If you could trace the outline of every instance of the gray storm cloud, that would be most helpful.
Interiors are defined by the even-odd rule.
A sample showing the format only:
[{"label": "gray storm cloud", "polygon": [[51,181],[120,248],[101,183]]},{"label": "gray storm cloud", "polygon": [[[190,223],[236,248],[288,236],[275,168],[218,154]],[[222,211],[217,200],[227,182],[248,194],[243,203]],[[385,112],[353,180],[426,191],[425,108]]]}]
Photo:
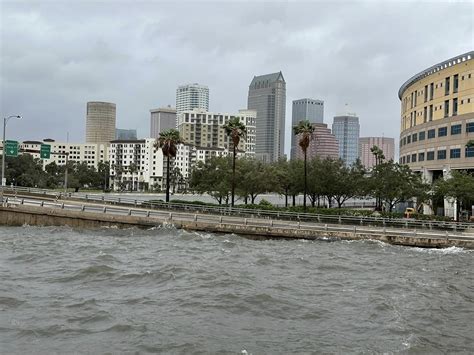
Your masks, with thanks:
[{"label": "gray storm cloud", "polygon": [[[210,110],[233,112],[246,106],[248,86],[253,76],[281,70],[287,82],[287,131],[290,132],[291,100],[303,97],[319,98],[325,101],[325,122],[330,124],[334,116],[347,102],[360,117],[361,135],[383,135],[398,138],[400,106],[396,92],[403,82],[417,72],[435,63],[473,49],[473,3],[409,2],[195,2],[121,2],[1,1],[1,115],[20,114],[26,118],[9,126],[9,136],[21,139],[40,139],[48,137],[64,140],[68,131],[71,141],[84,141],[86,102],[94,99],[117,103],[117,126],[125,128],[137,128],[140,136],[149,136],[149,109],[169,104],[174,105],[176,87],[182,83],[197,82],[210,86]],[[289,151],[288,133],[286,147]]]}]

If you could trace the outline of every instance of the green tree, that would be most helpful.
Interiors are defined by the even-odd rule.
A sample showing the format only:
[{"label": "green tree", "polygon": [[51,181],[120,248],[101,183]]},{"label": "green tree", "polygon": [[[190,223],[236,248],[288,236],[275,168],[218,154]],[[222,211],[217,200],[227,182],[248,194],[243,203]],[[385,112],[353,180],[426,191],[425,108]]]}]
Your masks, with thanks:
[{"label": "green tree", "polygon": [[174,129],[170,129],[160,133],[160,136],[155,144],[155,148],[162,148],[163,156],[167,157],[167,174],[166,197],[166,202],[169,202],[170,184],[170,159],[176,157],[177,151],[177,145],[182,142],[178,130]]},{"label": "green tree", "polygon": [[304,197],[303,202],[304,210],[306,213],[306,207],[307,185],[307,149],[312,138],[312,133],[314,132],[314,128],[308,120],[303,120],[298,123],[298,125],[293,127],[295,135],[299,136],[299,145],[303,151],[304,157]]},{"label": "green tree", "polygon": [[291,194],[291,188],[293,183],[291,174],[290,169],[290,162],[287,161],[286,158],[279,158],[277,161],[272,163],[273,172],[276,184],[272,190],[280,194],[285,196],[285,207],[288,207],[288,198]]},{"label": "green tree", "polygon": [[435,182],[434,187],[435,194],[450,198],[455,199],[457,215],[455,220],[459,220],[459,214],[462,206],[467,206],[470,204],[474,203],[474,177],[465,171],[452,171],[450,176],[447,180],[439,179]]},{"label": "green tree", "polygon": [[243,158],[239,160],[239,166],[236,175],[238,177],[237,190],[238,195],[244,197],[246,203],[249,196],[253,205],[257,196],[264,193],[277,189],[277,179],[274,167],[252,158]]},{"label": "green tree", "polygon": [[96,177],[96,186],[102,186],[104,192],[107,191],[107,186],[109,186],[110,172],[110,163],[108,162],[99,162]]},{"label": "green tree", "polygon": [[428,185],[422,182],[420,174],[414,172],[406,165],[402,165],[391,160],[380,164],[372,170],[372,175],[369,183],[372,196],[380,196],[381,200],[388,204],[390,213],[396,204],[400,202],[407,201],[417,196],[421,195],[422,192],[428,190]]},{"label": "green tree", "polygon": [[59,187],[62,181],[63,177],[63,169],[53,161],[54,162],[52,162],[45,166],[45,170],[48,175],[46,185],[46,187],[51,188],[55,188]]},{"label": "green tree", "polygon": [[205,162],[199,161],[192,170],[191,172],[189,184],[191,189],[195,192],[200,194],[207,193],[221,205],[224,201],[227,205],[230,195],[232,170],[231,167],[231,162],[229,157],[213,157]]},{"label": "green tree", "polygon": [[240,121],[239,117],[231,117],[227,123],[223,127],[227,135],[231,138],[232,142],[233,153],[232,166],[231,201],[231,206],[234,207],[235,191],[236,181],[235,183],[236,157],[236,153],[241,138],[245,137],[246,133],[246,128],[244,124]]},{"label": "green tree", "polygon": [[47,187],[48,174],[43,170],[42,161],[39,159],[34,159],[32,155],[28,154],[22,154],[16,157],[6,157],[5,161],[6,167],[5,172],[6,184],[8,185],[12,184],[20,186],[31,187],[37,187],[42,188]]}]

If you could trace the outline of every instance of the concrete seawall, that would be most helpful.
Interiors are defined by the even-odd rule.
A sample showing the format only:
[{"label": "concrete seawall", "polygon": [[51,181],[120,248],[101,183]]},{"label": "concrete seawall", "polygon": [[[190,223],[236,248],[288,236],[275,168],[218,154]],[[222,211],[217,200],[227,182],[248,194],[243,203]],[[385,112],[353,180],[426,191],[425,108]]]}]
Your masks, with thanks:
[{"label": "concrete seawall", "polygon": [[0,225],[17,226],[25,225],[52,226],[60,226],[65,225],[75,228],[99,228],[105,226],[113,226],[121,228],[137,227],[142,228],[149,228],[171,223],[176,227],[188,230],[218,233],[233,233],[246,236],[265,238],[308,239],[320,239],[325,238],[347,240],[363,240],[367,239],[376,240],[396,245],[420,247],[441,248],[456,246],[470,249],[474,249],[474,238],[460,238],[420,235],[415,232],[410,235],[408,231],[402,233],[381,228],[374,228],[366,229],[354,226],[352,230],[348,230],[347,226],[343,229],[336,225],[325,225],[324,228],[294,227],[259,226],[250,224],[213,223],[202,221],[190,221],[170,220],[166,218],[116,215],[90,212],[63,210],[59,208],[53,208],[15,205],[7,207],[0,207]]}]

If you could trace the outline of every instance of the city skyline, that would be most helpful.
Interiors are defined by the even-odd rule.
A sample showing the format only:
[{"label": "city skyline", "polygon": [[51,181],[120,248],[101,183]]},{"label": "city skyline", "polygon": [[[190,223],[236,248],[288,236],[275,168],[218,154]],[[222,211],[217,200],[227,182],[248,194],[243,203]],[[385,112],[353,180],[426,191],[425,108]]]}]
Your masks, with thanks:
[{"label": "city skyline", "polygon": [[[396,93],[406,79],[430,65],[472,49],[472,4],[466,3],[387,3],[352,3],[341,5],[324,3],[224,4],[218,8],[206,3],[187,3],[191,11],[181,13],[178,5],[151,2],[132,9],[124,4],[116,4],[109,14],[107,4],[83,2],[78,3],[29,1],[19,3],[3,2],[1,14],[2,45],[1,98],[2,115],[21,114],[25,119],[9,126],[9,135],[19,140],[49,138],[65,141],[68,131],[71,141],[83,141],[84,133],[85,102],[95,100],[117,103],[117,126],[137,128],[138,136],[146,137],[149,130],[149,108],[175,104],[175,88],[185,82],[198,82],[209,87],[212,94],[212,112],[235,112],[246,104],[248,84],[254,75],[282,70],[288,84],[286,102],[286,118],[291,117],[291,100],[303,97],[314,97],[325,101],[326,117],[334,117],[346,102],[359,114],[362,135],[398,137],[400,129],[396,119],[399,115],[400,103]],[[290,154],[291,121],[286,119],[285,153]],[[372,29],[383,15],[385,26],[375,33]],[[430,28],[424,38],[416,35],[419,27]],[[328,19],[337,8],[340,19]],[[114,26],[117,17],[121,18],[122,26]],[[170,25],[179,19],[181,24],[178,28]],[[366,25],[353,26],[353,20]],[[86,19],[88,27],[81,26]],[[351,42],[346,38],[359,38]]]}]

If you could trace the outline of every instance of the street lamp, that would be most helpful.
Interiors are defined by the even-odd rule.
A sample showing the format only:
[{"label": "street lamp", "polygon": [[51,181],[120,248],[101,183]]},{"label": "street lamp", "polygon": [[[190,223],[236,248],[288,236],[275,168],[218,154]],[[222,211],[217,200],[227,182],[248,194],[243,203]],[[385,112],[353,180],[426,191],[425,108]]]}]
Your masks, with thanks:
[{"label": "street lamp", "polygon": [[3,192],[3,187],[6,186],[5,175],[5,167],[6,137],[6,126],[8,121],[12,118],[20,119],[23,118],[19,115],[12,115],[7,117],[3,118],[3,140],[2,163],[2,167],[1,182],[2,190]]},{"label": "street lamp", "polygon": [[19,115],[10,115],[12,116],[4,117],[3,120],[3,139],[2,144],[3,142],[2,157],[2,168],[0,185],[1,187],[1,202],[3,206],[4,198],[4,188],[6,185],[5,173],[5,169],[6,143],[6,126],[8,121],[12,118],[20,119],[23,118]]}]

